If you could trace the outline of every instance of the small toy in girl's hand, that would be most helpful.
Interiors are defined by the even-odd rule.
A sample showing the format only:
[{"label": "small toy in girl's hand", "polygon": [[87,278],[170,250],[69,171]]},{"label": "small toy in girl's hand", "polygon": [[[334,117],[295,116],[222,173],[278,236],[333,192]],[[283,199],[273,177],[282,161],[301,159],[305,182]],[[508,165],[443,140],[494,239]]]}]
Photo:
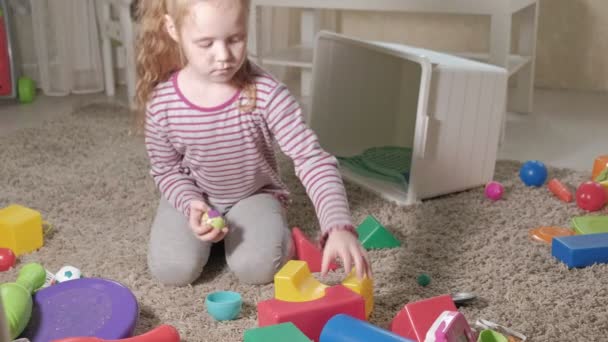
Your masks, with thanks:
[{"label": "small toy in girl's hand", "polygon": [[16,261],[16,257],[12,250],[8,248],[0,248],[0,272],[8,271],[10,269],[14,266]]},{"label": "small toy in girl's hand", "polygon": [[202,219],[202,223],[205,224],[211,225],[213,227],[217,229],[221,229],[225,227],[225,221],[221,214],[217,210],[213,209],[210,209],[209,211],[203,214]]},{"label": "small toy in girl's hand", "polygon": [[53,282],[55,284],[60,283],[71,280],[83,278],[80,270],[79,269],[69,265],[66,266],[64,266],[55,274],[55,278]]},{"label": "small toy in girl's hand", "polygon": [[501,199],[504,192],[504,188],[501,183],[494,181],[492,181],[487,184],[485,188],[485,196],[490,199],[494,201]]}]

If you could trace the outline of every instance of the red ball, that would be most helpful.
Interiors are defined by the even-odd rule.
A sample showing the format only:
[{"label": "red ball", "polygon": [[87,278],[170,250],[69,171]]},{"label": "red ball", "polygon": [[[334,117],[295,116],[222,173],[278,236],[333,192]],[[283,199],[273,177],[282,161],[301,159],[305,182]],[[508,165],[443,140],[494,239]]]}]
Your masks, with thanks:
[{"label": "red ball", "polygon": [[591,212],[600,210],[607,204],[608,198],[606,191],[603,186],[596,182],[588,181],[580,185],[576,192],[576,198],[577,204],[580,208]]},{"label": "red ball", "polygon": [[8,248],[0,248],[0,272],[3,272],[8,270],[15,265],[16,259],[16,257],[12,250]]}]

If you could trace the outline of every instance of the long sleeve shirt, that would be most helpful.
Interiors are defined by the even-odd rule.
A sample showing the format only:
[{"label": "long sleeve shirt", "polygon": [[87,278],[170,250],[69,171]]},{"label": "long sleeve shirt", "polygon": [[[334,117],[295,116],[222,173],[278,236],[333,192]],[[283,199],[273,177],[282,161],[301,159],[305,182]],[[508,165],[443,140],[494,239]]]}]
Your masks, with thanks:
[{"label": "long sleeve shirt", "polygon": [[338,170],[336,158],[322,149],[315,134],[303,120],[301,108],[286,86],[267,73],[262,71],[255,77],[256,99],[254,110],[242,111],[242,104],[248,100],[245,92],[238,92],[224,104],[211,108],[204,108],[191,103],[178,88],[177,73],[173,74],[170,79],[157,85],[147,107],[145,137],[145,143],[151,166],[151,174],[158,189],[175,208],[188,216],[190,201],[199,199],[212,207],[228,208],[244,198],[260,192],[270,193],[284,200],[289,199],[289,191],[281,180],[273,146],[277,143],[282,152],[293,160],[296,175],[303,184],[316,212],[323,234],[332,228],[352,227],[352,220],[342,179]]}]

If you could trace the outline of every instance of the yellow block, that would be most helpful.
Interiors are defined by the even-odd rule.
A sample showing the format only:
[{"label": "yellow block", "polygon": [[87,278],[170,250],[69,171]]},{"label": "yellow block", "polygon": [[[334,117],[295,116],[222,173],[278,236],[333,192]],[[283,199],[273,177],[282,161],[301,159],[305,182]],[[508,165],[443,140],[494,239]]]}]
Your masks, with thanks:
[{"label": "yellow block", "polygon": [[[303,302],[315,300],[323,297],[328,286],[318,281],[311,273],[306,262],[297,260],[289,260],[275,276],[274,280],[275,284],[275,299],[292,302]],[[342,283],[342,285],[350,289],[363,297],[365,301],[366,319],[371,314],[374,305],[373,292],[373,279],[366,277],[362,280],[359,280],[354,269]]]},{"label": "yellow block", "polygon": [[318,299],[324,296],[327,286],[321,283],[313,277],[305,261],[293,260],[289,260],[274,277],[275,287],[275,299],[293,302],[303,302]]},{"label": "yellow block", "polygon": [[39,212],[29,208],[13,204],[0,210],[0,247],[9,248],[14,252],[16,256],[31,252],[41,247],[43,243],[42,216]]},{"label": "yellow block", "polygon": [[365,277],[361,280],[357,277],[355,270],[353,270],[349,275],[341,284],[357,293],[363,297],[365,301],[366,318],[368,318],[373,310],[374,303],[373,292],[373,279]]}]

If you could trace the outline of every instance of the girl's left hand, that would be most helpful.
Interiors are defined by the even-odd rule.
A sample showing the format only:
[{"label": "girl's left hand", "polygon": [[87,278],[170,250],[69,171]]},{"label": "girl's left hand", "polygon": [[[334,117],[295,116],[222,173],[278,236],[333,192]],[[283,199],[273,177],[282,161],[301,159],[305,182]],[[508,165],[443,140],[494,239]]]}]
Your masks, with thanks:
[{"label": "girl's left hand", "polygon": [[372,278],[371,267],[367,253],[360,243],[356,236],[351,232],[343,230],[337,230],[330,233],[323,252],[322,267],[321,271],[322,275],[326,275],[328,271],[330,262],[334,260],[337,256],[342,260],[346,275],[349,274],[352,268],[353,262],[356,269],[357,276],[362,279],[366,276]]}]

